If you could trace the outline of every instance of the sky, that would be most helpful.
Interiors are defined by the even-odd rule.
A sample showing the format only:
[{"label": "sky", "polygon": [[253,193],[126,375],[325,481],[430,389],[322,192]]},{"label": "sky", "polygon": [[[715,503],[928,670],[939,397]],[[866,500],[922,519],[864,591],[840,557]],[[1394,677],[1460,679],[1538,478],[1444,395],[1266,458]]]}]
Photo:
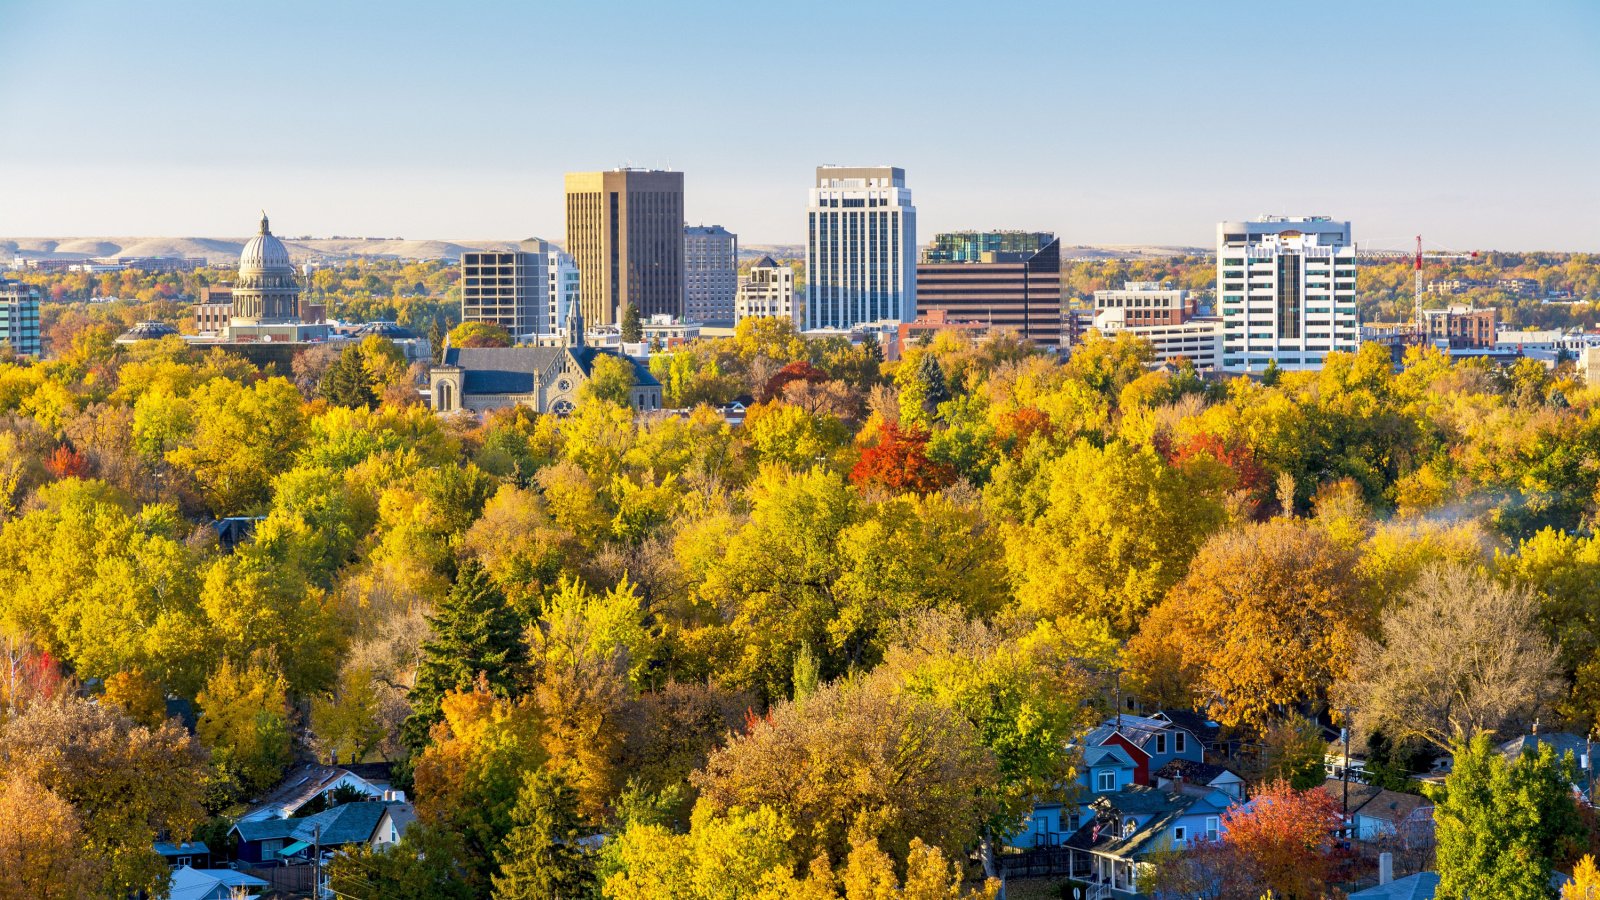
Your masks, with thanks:
[{"label": "sky", "polygon": [[1270,213],[1348,218],[1362,246],[1406,248],[1420,232],[1431,249],[1600,250],[1600,0],[1351,0],[1347,2],[897,2],[518,2],[126,0],[0,0],[0,236],[237,236],[252,233],[262,207],[280,234],[489,240],[563,236],[562,173],[627,165],[683,170],[688,224],[723,224],[748,244],[803,242],[806,195],[816,164],[903,166],[924,239],[941,230],[1011,228],[1054,231],[1068,244],[1212,245],[1217,221]]}]

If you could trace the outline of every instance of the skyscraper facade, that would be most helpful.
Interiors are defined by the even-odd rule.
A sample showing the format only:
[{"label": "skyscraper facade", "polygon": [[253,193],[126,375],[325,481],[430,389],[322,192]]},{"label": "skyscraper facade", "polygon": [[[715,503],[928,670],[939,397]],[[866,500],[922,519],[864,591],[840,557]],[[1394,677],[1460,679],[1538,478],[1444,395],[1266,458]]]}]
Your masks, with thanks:
[{"label": "skyscraper facade", "polygon": [[1250,222],[1221,222],[1217,231],[1218,261],[1216,293],[1224,323],[1223,369],[1230,371],[1258,373],[1274,363],[1284,370],[1319,370],[1329,352],[1357,352],[1361,337],[1356,301],[1356,252],[1349,222],[1336,222],[1327,217],[1264,216]]},{"label": "skyscraper facade", "polygon": [[534,239],[522,242],[516,251],[478,251],[463,253],[461,260],[461,296],[463,321],[486,322],[502,326],[515,337],[558,333],[579,288],[579,275],[575,264],[570,256],[548,241]]},{"label": "skyscraper facade", "polygon": [[967,231],[935,234],[921,260],[928,263],[1015,261],[1035,254],[1056,239],[1050,232],[1033,232],[1013,230],[995,231]]},{"label": "skyscraper facade", "polygon": [[738,237],[719,225],[708,226],[689,226],[684,229],[685,251],[685,284],[684,317],[689,321],[715,325],[730,325],[734,319],[734,303],[738,285]]},{"label": "skyscraper facade", "polygon": [[990,250],[980,256],[984,261],[948,262],[922,262],[916,270],[918,312],[943,311],[949,321],[984,323],[992,330],[1009,330],[1049,350],[1063,350],[1069,343],[1063,329],[1064,315],[1061,286],[1059,242],[1052,239],[1032,253],[1004,252],[1004,261],[995,261],[998,253]]},{"label": "skyscraper facade", "polygon": [[626,304],[635,303],[642,318],[663,314],[681,318],[684,313],[684,242],[683,173],[635,169],[615,169],[601,172],[569,173],[565,177],[567,251],[572,255],[580,272],[582,312],[590,327],[619,324]]},{"label": "skyscraper facade", "polygon": [[36,357],[42,353],[39,316],[40,294],[36,287],[21,282],[0,280],[0,343],[8,347],[13,354]]},{"label": "skyscraper facade", "polygon": [[846,328],[871,322],[915,320],[917,305],[916,266],[916,213],[901,167],[848,167],[818,166],[814,186],[809,193],[807,236],[807,292],[803,320],[805,329]]}]

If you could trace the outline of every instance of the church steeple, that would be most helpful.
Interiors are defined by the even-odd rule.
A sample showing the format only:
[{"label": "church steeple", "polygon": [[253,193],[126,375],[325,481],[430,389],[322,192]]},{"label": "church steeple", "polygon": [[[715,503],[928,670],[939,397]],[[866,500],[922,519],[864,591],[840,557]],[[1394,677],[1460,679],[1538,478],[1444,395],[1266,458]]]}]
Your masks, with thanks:
[{"label": "church steeple", "polygon": [[566,324],[565,344],[570,348],[578,349],[585,346],[585,331],[583,318],[580,310],[576,305],[570,309]]}]

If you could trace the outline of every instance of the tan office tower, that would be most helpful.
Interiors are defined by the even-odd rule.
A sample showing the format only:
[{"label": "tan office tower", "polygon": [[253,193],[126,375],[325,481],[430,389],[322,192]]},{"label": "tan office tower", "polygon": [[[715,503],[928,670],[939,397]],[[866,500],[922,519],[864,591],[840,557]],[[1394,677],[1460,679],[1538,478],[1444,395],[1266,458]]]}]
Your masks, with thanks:
[{"label": "tan office tower", "polygon": [[580,273],[580,305],[589,326],[617,324],[628,301],[637,304],[642,318],[665,313],[681,319],[684,312],[684,240],[683,173],[635,169],[615,169],[601,172],[569,173],[565,177],[567,250],[575,260]]}]

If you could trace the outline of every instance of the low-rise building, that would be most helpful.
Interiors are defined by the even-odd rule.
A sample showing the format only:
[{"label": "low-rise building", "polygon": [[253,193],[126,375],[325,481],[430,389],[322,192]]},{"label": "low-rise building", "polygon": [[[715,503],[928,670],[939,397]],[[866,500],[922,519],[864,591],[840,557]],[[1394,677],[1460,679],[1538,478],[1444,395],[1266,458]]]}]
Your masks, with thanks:
[{"label": "low-rise building", "polygon": [[1454,349],[1490,349],[1496,345],[1496,316],[1494,308],[1479,308],[1454,304],[1445,308],[1424,310],[1423,316],[1425,340],[1431,345]]},{"label": "low-rise building", "polygon": [[1131,327],[1181,324],[1198,314],[1198,301],[1189,290],[1171,287],[1162,282],[1125,282],[1123,288],[1094,291],[1095,312],[1123,310],[1122,323]]},{"label": "low-rise building", "polygon": [[1064,330],[1059,241],[1053,239],[1033,252],[1000,254],[988,253],[966,261],[937,262],[925,261],[916,266],[917,310],[922,313],[943,312],[952,320],[983,323],[994,330],[1009,330],[1045,349],[1059,352],[1071,344]]},{"label": "low-rise building", "polygon": [[1126,325],[1124,319],[1128,311],[1123,309],[1110,309],[1096,313],[1093,327],[1107,337],[1113,337],[1122,332],[1147,340],[1153,348],[1156,364],[1174,363],[1186,359],[1199,370],[1211,371],[1220,369],[1223,349],[1224,323],[1221,317],[1195,317],[1178,324],[1140,325]]},{"label": "low-rise building", "polygon": [[751,317],[775,317],[789,319],[798,325],[801,319],[801,309],[797,303],[794,272],[791,267],[777,263],[769,256],[765,256],[751,267],[747,276],[739,281],[733,310],[735,323]]}]

